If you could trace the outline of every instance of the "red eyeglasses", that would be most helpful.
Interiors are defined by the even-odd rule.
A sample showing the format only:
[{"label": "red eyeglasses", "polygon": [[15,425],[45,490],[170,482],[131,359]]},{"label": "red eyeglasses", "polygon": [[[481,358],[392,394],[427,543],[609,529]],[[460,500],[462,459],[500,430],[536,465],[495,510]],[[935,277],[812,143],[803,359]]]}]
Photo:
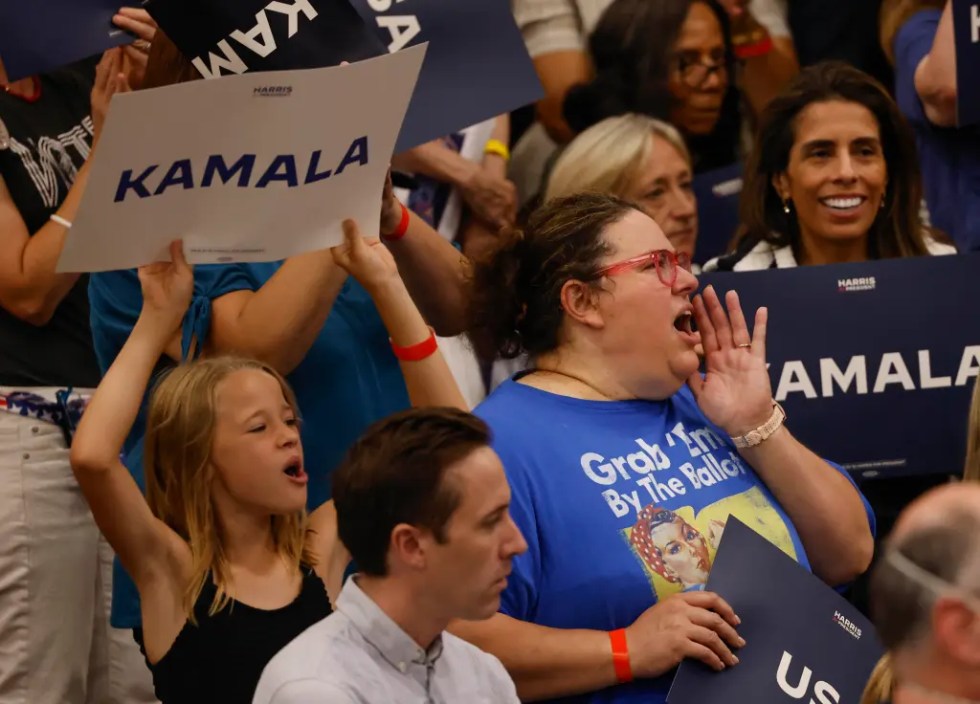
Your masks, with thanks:
[{"label": "red eyeglasses", "polygon": [[629,259],[614,263],[600,269],[596,272],[596,276],[614,276],[647,265],[655,267],[660,281],[669,288],[673,288],[676,282],[678,270],[682,269],[691,273],[691,259],[687,253],[661,249],[648,252]]}]

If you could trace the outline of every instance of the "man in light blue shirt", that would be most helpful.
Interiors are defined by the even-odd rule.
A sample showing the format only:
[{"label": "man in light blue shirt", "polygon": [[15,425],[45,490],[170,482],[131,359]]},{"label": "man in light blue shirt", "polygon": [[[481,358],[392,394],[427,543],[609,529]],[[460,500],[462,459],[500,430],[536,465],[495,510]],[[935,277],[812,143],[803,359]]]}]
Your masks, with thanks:
[{"label": "man in light blue shirt", "polygon": [[265,667],[252,704],[302,704],[318,702],[361,704],[445,704],[518,703],[516,688],[499,660],[444,630],[453,619],[482,620],[496,614],[514,557],[526,551],[526,542],[509,515],[510,490],[500,460],[491,448],[488,426],[472,415],[453,409],[416,409],[400,413],[372,426],[354,446],[334,476],[333,490],[339,535],[360,571],[349,579],[338,597],[335,613],[303,632]]}]

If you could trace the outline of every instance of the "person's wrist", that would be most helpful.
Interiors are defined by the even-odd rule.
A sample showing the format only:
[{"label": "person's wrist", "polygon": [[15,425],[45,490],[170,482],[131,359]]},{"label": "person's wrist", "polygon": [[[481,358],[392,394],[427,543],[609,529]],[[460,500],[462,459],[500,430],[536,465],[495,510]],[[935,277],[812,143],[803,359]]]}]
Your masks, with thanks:
[{"label": "person's wrist", "polygon": [[177,314],[170,311],[144,306],[134,328],[134,334],[155,344],[165,345],[173,334],[180,328],[184,317],[184,313]]},{"label": "person's wrist", "polygon": [[617,682],[621,684],[631,682],[634,678],[628,643],[628,629],[623,628],[609,632],[609,638],[614,670]]},{"label": "person's wrist", "polygon": [[401,277],[395,272],[388,276],[383,277],[373,281],[362,283],[363,287],[367,290],[372,299],[377,303],[383,303],[397,299],[408,294],[407,288],[404,283]]},{"label": "person's wrist", "polygon": [[411,214],[409,210],[405,205],[398,201],[398,206],[393,217],[386,217],[387,222],[382,226],[381,235],[382,240],[389,242],[399,240],[403,238],[407,232],[411,219]]}]

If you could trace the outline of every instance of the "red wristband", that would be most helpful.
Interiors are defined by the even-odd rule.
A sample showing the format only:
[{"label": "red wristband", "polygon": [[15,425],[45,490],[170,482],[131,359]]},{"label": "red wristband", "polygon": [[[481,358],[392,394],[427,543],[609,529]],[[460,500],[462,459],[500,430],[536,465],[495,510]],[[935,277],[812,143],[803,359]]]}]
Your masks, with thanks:
[{"label": "red wristband", "polygon": [[610,641],[612,650],[613,663],[616,676],[619,683],[627,683],[633,681],[633,676],[631,668],[625,628],[609,632]]},{"label": "red wristband", "polygon": [[430,326],[430,334],[427,339],[419,343],[405,347],[400,347],[391,342],[391,347],[396,358],[401,361],[414,362],[426,359],[437,351],[438,346],[435,334]]},{"label": "red wristband", "polygon": [[390,234],[382,235],[382,239],[389,241],[394,241],[403,238],[407,231],[410,223],[410,211],[404,204],[399,203],[402,212],[400,222],[394,231]]},{"label": "red wristband", "polygon": [[733,47],[736,58],[741,59],[746,59],[759,57],[769,53],[773,50],[773,42],[771,36],[767,34],[765,38],[756,43]]}]

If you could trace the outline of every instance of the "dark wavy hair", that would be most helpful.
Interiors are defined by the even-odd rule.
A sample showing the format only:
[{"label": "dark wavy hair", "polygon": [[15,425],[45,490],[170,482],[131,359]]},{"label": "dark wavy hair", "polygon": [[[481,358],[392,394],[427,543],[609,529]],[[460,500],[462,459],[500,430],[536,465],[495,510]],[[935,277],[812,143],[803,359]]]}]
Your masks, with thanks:
[{"label": "dark wavy hair", "polygon": [[[563,111],[566,121],[573,130],[580,132],[606,118],[632,112],[668,121],[672,98],[667,86],[673,63],[673,50],[691,6],[696,2],[704,3],[714,12],[723,30],[730,80],[718,123],[711,135],[697,136],[685,134],[697,172],[735,162],[741,122],[738,105],[738,92],[732,79],[735,62],[731,45],[728,16],[713,0],[614,0],[603,14],[589,38],[589,49],[596,73],[592,81],[571,88],[566,96]],[[684,125],[673,125],[684,132]]]},{"label": "dark wavy hair", "polygon": [[524,229],[503,233],[496,249],[475,264],[470,299],[469,337],[478,353],[485,359],[516,357],[524,352],[535,355],[553,350],[558,346],[564,312],[561,302],[561,289],[571,279],[594,283],[599,260],[611,250],[603,235],[607,227],[622,219],[637,207],[614,196],[594,193],[581,193],[551,200],[531,214]]},{"label": "dark wavy hair", "polygon": [[873,114],[878,124],[888,177],[888,185],[882,210],[876,218],[869,233],[869,258],[874,259],[928,255],[925,233],[929,232],[920,219],[922,187],[915,139],[910,127],[885,88],[871,76],[845,63],[834,61],[821,63],[804,69],[780,96],[771,101],[761,115],[754,148],[745,170],[745,182],[740,202],[742,227],[733,244],[733,250],[746,251],[759,242],[766,241],[777,247],[790,245],[798,261],[801,254],[801,238],[795,210],[785,214],[782,200],[772,184],[773,178],[787,170],[795,136],[797,119],[804,109],[815,103],[837,100],[861,104]]}]

